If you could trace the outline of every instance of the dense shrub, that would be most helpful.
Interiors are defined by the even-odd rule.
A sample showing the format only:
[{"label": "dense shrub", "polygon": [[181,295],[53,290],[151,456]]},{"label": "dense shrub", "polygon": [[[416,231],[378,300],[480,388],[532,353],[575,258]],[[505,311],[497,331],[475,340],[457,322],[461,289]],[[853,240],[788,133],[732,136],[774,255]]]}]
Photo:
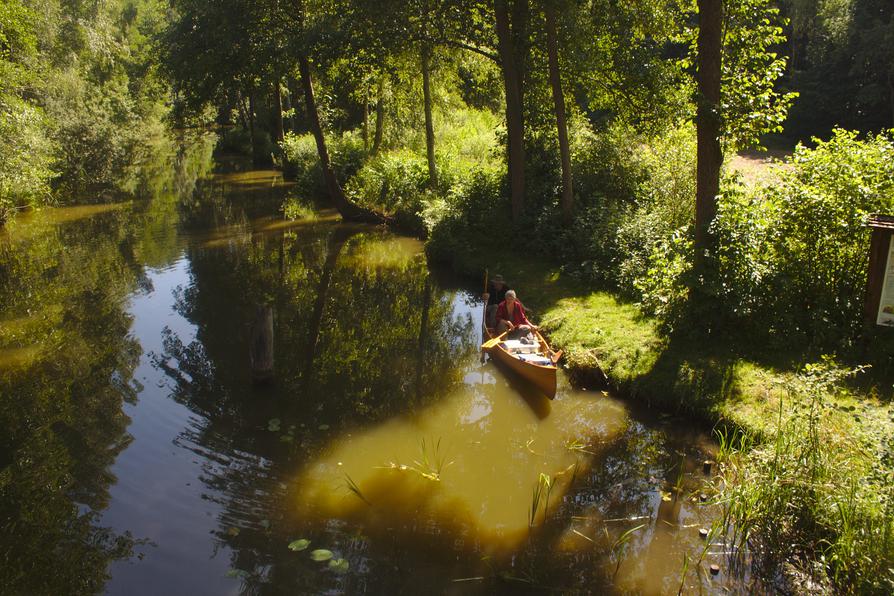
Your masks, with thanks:
[{"label": "dense shrub", "polygon": [[[285,134],[281,147],[285,161],[284,174],[295,181],[297,192],[305,198],[312,199],[320,199],[325,197],[327,192],[324,181],[315,140],[312,134],[308,133],[297,135],[290,132]],[[331,162],[338,180],[343,185],[360,169],[367,155],[360,135],[353,132],[347,132],[340,135],[329,135],[326,140]]]},{"label": "dense shrub", "polygon": [[[639,299],[646,290],[646,282],[642,274],[649,269],[652,256],[663,254],[682,255],[685,247],[681,242],[694,217],[694,203],[696,180],[696,152],[695,133],[691,125],[671,130],[665,135],[654,138],[640,149],[638,171],[644,172],[636,189],[636,207],[622,223],[617,232],[618,251],[621,255],[617,275],[619,289],[626,295]],[[675,257],[670,260],[671,269],[677,268],[680,264],[673,261]]]},{"label": "dense shrub", "polygon": [[[637,281],[643,274],[658,243],[665,247],[673,234],[691,223],[695,182],[695,140],[693,127],[674,128],[662,136],[649,139],[637,135],[626,126],[615,124],[599,133],[576,131],[572,166],[575,178],[575,217],[569,226],[561,223],[555,201],[541,206],[536,225],[543,243],[569,274],[604,287],[616,288],[626,295],[638,299],[643,295]],[[555,197],[560,189],[553,188],[550,196]]]},{"label": "dense shrub", "polygon": [[454,186],[443,200],[435,202],[425,215],[428,222],[437,222],[431,228],[431,234],[426,248],[428,255],[437,261],[451,264],[456,270],[465,272],[478,271],[488,265],[487,260],[480,247],[486,245],[503,243],[511,234],[511,226],[498,225],[505,220],[510,207],[506,190],[506,170],[481,169],[474,172],[463,182]]},{"label": "dense shrub", "polygon": [[433,200],[433,194],[429,187],[429,178],[427,158],[409,150],[393,150],[370,159],[347,184],[346,192],[353,201],[361,205],[378,208],[396,217],[401,228],[421,233],[425,231],[422,218],[422,213],[428,203]]},{"label": "dense shrub", "polygon": [[821,344],[855,336],[860,330],[870,233],[865,224],[867,215],[874,212],[894,213],[894,132],[859,140],[856,133],[838,129],[827,142],[818,141],[815,150],[798,147],[792,161],[794,167],[782,177],[781,183],[766,190],[767,200],[778,205],[771,240],[777,262],[774,283],[766,289],[777,313],[789,313],[797,330],[806,332]]},{"label": "dense shrub", "polygon": [[50,195],[50,181],[53,176],[53,161],[54,147],[46,135],[48,125],[40,109],[25,102],[10,97],[0,102],[0,145],[3,149],[0,153],[0,225],[12,214],[17,207],[38,205],[48,200]]},{"label": "dense shrub", "polygon": [[284,174],[295,181],[298,192],[308,198],[318,198],[324,196],[326,191],[316,145],[313,135],[309,133],[298,135],[290,132],[285,134],[282,146],[284,157]]},{"label": "dense shrub", "polygon": [[[816,140],[816,149],[799,146],[789,164],[779,171],[776,183],[747,190],[735,177],[724,179],[714,227],[718,243],[717,260],[718,276],[708,291],[717,296],[723,319],[751,335],[788,344],[801,344],[819,351],[847,349],[861,332],[869,236],[865,223],[868,213],[894,211],[894,140],[889,133],[860,140],[855,133],[837,130],[829,141]],[[659,235],[660,241],[652,247],[643,272],[634,281],[647,311],[664,317],[671,328],[676,324],[672,317],[683,312],[683,304],[687,299],[685,273],[690,270],[691,254],[681,236],[671,242],[672,235]]]},{"label": "dense shrub", "polygon": [[51,83],[46,103],[48,115],[54,123],[53,138],[59,150],[57,186],[67,199],[80,199],[97,200],[96,193],[116,187],[126,167],[131,161],[143,138],[139,115],[135,113],[127,86],[127,79],[123,76],[114,78],[101,85],[92,82],[75,67],[56,74]]}]

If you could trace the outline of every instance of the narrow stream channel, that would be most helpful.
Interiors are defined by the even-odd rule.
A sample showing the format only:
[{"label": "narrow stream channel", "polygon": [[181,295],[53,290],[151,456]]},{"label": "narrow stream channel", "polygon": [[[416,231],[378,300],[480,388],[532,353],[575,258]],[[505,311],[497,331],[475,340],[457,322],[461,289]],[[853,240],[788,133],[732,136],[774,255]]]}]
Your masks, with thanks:
[{"label": "narrow stream channel", "polygon": [[[477,289],[426,265],[421,242],[370,227],[344,225],[328,210],[309,211],[298,221],[284,221],[278,210],[289,188],[278,172],[254,171],[213,176],[183,198],[161,194],[149,200],[91,207],[57,208],[22,216],[0,238],[0,468],[10,489],[0,493],[4,551],[17,552],[29,574],[58,574],[84,589],[112,594],[313,594],[672,593],[744,591],[741,580],[728,573],[721,547],[709,545],[701,567],[694,564],[707,546],[698,529],[709,528],[718,510],[700,501],[709,480],[701,466],[714,449],[707,435],[683,420],[649,415],[600,390],[573,389],[561,375],[555,401],[538,395],[479,357],[481,304]],[[265,384],[252,383],[252,344],[272,352],[272,378]],[[723,568],[718,576],[706,572],[712,562]]]}]

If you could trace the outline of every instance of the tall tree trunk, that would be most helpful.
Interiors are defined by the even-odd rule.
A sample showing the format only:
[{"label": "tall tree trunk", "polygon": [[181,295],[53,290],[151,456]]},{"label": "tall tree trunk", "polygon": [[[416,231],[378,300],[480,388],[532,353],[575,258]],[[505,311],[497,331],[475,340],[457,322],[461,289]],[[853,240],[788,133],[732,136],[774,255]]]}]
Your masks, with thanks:
[{"label": "tall tree trunk", "polygon": [[423,83],[423,97],[425,121],[426,145],[429,175],[429,186],[433,189],[438,188],[438,181],[435,157],[435,140],[433,127],[432,106],[432,102],[430,84],[430,67],[431,49],[427,44],[423,44],[421,51],[421,63]]},{"label": "tall tree trunk", "polygon": [[274,129],[275,139],[277,143],[281,143],[284,139],[283,108],[283,101],[281,89],[281,82],[278,76],[273,83],[274,111]]},{"label": "tall tree trunk", "polygon": [[253,163],[257,168],[261,163],[255,129],[255,105],[254,94],[252,90],[249,90],[248,95],[249,105],[248,112],[248,116],[250,140]]},{"label": "tall tree trunk", "polygon": [[367,85],[364,91],[363,108],[362,135],[365,153],[369,153],[369,87]]},{"label": "tall tree trunk", "polygon": [[714,249],[714,240],[709,228],[716,215],[722,157],[720,138],[721,55],[722,11],[722,0],[698,0],[699,18],[698,47],[698,87],[699,93],[697,113],[697,182],[695,236],[696,264],[703,263],[705,255]]},{"label": "tall tree trunk", "polygon": [[306,56],[300,56],[299,61],[299,68],[304,92],[305,104],[308,122],[315,139],[327,190],[334,207],[338,210],[343,219],[351,221],[358,221],[374,223],[384,223],[384,217],[372,211],[359,207],[348,200],[336,178],[328,152],[315,101],[309,61]]},{"label": "tall tree trunk", "polygon": [[383,137],[384,120],[385,116],[384,103],[384,76],[380,76],[377,87],[376,114],[375,129],[372,150],[372,155],[376,155],[380,149]]},{"label": "tall tree trunk", "polygon": [[[525,174],[524,124],[523,113],[522,74],[518,59],[519,51],[513,38],[518,38],[518,31],[514,37],[510,27],[510,23],[507,0],[494,0],[494,5],[499,55],[503,77],[506,100],[506,121],[508,141],[508,168],[513,222],[519,223],[524,208]],[[527,0],[516,0],[516,4]]]},{"label": "tall tree trunk", "polygon": [[291,107],[294,108],[293,114],[291,120],[291,128],[293,132],[298,133],[302,128],[300,125],[300,121],[301,115],[299,114],[301,105],[300,98],[302,94],[299,89],[298,81],[297,81],[291,76],[287,78],[287,86],[289,90],[289,94],[291,99]]},{"label": "tall tree trunk", "polygon": [[562,187],[561,206],[563,221],[567,224],[571,223],[573,208],[573,185],[570,152],[568,137],[564,98],[561,81],[558,58],[558,47],[553,0],[546,0],[545,7],[549,76],[552,92],[559,144],[562,173]]},{"label": "tall tree trunk", "polygon": [[238,92],[237,102],[239,117],[243,129],[248,129],[249,125],[248,122],[248,111],[245,104],[245,99],[242,93]]}]

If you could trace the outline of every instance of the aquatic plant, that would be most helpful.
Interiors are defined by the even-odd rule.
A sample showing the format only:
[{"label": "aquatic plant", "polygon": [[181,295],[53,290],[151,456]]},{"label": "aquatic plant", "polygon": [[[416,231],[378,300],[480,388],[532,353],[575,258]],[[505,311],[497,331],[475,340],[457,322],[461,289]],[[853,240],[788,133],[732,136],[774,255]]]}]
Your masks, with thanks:
[{"label": "aquatic plant", "polygon": [[426,442],[424,437],[421,442],[421,460],[414,460],[413,465],[399,464],[391,461],[385,468],[403,471],[410,471],[418,474],[424,478],[434,481],[439,482],[442,474],[445,469],[454,463],[454,461],[447,461],[446,454],[442,453],[440,449],[441,443],[440,437],[432,446],[431,442]]},{"label": "aquatic plant", "polygon": [[569,450],[590,455],[596,455],[595,453],[587,449],[588,445],[580,439],[576,438],[574,439],[569,439],[565,444],[565,448]]},{"label": "aquatic plant", "polygon": [[310,540],[306,539],[298,539],[289,543],[288,548],[291,550],[296,552],[305,550],[310,544]]},{"label": "aquatic plant", "polygon": [[688,552],[684,552],[683,557],[683,562],[680,581],[680,585],[678,591],[678,596],[682,595],[684,590],[686,577],[687,575],[690,563],[690,557]]},{"label": "aquatic plant", "polygon": [[634,533],[647,526],[644,524],[640,524],[622,533],[613,543],[610,549],[611,556],[614,558],[616,563],[613,575],[613,579],[616,577],[619,570],[623,555],[626,550],[626,546],[632,538]]},{"label": "aquatic plant", "polygon": [[810,365],[791,383],[786,400],[780,400],[775,433],[765,442],[745,453],[743,449],[754,442],[748,435],[720,435],[722,528],[732,546],[734,563],[745,564],[747,555],[761,577],[776,577],[784,563],[791,563],[797,572],[837,590],[864,593],[892,593],[894,583],[894,458],[883,454],[869,462],[853,454],[864,452],[872,441],[861,441],[859,436],[842,439],[829,410],[828,397],[834,387],[861,369],[843,370],[826,361],[818,365]]},{"label": "aquatic plant", "polygon": [[345,476],[346,484],[347,488],[359,498],[368,505],[372,506],[372,503],[364,496],[356,482],[345,472]]},{"label": "aquatic plant", "polygon": [[549,496],[553,487],[554,481],[550,476],[544,473],[540,473],[538,480],[533,489],[531,506],[529,514],[529,527],[533,527],[535,523],[537,514],[541,501],[544,501],[544,520],[548,513]]}]

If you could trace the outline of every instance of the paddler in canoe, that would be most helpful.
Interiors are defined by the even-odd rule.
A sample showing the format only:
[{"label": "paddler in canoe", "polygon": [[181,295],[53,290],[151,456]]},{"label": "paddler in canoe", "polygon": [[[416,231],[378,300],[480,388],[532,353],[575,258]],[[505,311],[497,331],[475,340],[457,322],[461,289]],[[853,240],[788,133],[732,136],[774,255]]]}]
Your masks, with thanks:
[{"label": "paddler in canoe", "polygon": [[486,322],[485,326],[490,329],[494,329],[496,325],[496,312],[499,306],[505,299],[505,294],[511,289],[505,281],[502,275],[496,274],[487,282],[485,292],[482,297],[486,304],[485,317]]},{"label": "paddler in canoe", "polygon": [[495,328],[486,330],[485,335],[490,338],[482,344],[482,350],[536,387],[550,399],[554,398],[556,391],[556,364],[562,352],[553,352],[538,330],[527,318],[524,307],[513,290],[506,290],[505,298],[497,307],[495,314]]},{"label": "paddler in canoe", "polygon": [[518,299],[514,290],[509,290],[505,292],[505,299],[498,305],[495,316],[496,324],[496,335],[500,335],[508,330],[507,339],[518,339],[524,337],[532,339],[531,331],[538,329],[527,318],[524,307]]}]

